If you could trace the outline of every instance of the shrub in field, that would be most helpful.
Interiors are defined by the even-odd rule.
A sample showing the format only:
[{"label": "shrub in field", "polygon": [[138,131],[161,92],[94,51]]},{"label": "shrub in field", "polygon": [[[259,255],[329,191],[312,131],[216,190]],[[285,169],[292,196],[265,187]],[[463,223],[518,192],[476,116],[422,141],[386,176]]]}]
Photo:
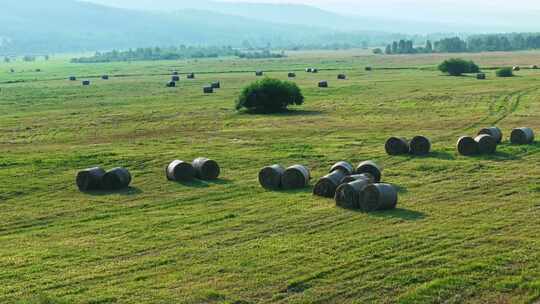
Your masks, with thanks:
[{"label": "shrub in field", "polygon": [[447,73],[452,76],[459,76],[465,73],[476,73],[480,72],[480,68],[473,61],[469,61],[462,59],[457,58],[453,58],[443,61],[438,67],[439,70],[444,73]]},{"label": "shrub in field", "polygon": [[243,89],[237,101],[236,106],[236,110],[244,109],[255,112],[269,113],[278,112],[286,110],[289,105],[299,105],[303,104],[304,98],[299,88],[295,83],[287,81],[282,81],[277,79],[265,78],[265,79],[254,82]]},{"label": "shrub in field", "polygon": [[508,67],[506,68],[502,68],[496,71],[496,76],[499,77],[510,77],[514,76],[512,68]]}]

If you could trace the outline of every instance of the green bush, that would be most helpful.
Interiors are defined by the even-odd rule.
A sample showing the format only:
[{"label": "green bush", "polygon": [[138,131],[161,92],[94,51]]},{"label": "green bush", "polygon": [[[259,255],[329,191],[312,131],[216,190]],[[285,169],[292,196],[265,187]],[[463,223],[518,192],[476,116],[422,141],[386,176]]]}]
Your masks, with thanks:
[{"label": "green bush", "polygon": [[510,77],[514,76],[512,68],[508,67],[506,68],[502,68],[496,71],[496,76],[499,77]]},{"label": "green bush", "polygon": [[463,59],[457,58],[453,58],[443,61],[438,67],[439,70],[444,73],[447,73],[452,76],[459,76],[465,73],[476,73],[480,72],[480,67],[472,61],[468,61]]},{"label": "green bush", "polygon": [[249,85],[243,89],[237,101],[236,106],[236,110],[245,109],[252,112],[272,113],[275,112],[280,112],[286,110],[289,105],[299,105],[303,104],[304,98],[299,88],[295,83],[287,81],[282,81],[277,79],[265,78]]}]

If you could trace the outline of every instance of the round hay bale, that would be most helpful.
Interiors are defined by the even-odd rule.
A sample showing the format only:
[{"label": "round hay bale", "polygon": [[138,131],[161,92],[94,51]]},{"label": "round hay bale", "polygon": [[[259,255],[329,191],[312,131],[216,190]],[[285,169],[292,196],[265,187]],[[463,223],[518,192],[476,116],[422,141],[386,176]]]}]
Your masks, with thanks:
[{"label": "round hay bale", "polygon": [[318,83],[318,87],[321,88],[327,88],[328,86],[328,82],[326,81],[321,81]]},{"label": "round hay bale", "polygon": [[203,88],[203,93],[208,94],[210,94],[214,92],[214,88],[211,86],[207,86]]},{"label": "round hay bale", "polygon": [[335,196],[337,187],[340,186],[342,180],[346,175],[345,171],[339,170],[335,170],[330,173],[319,179],[315,186],[313,190],[313,194],[318,196],[332,198]]},{"label": "round hay bale", "polygon": [[363,212],[368,212],[386,210],[394,209],[397,205],[398,201],[398,195],[397,191],[395,187],[389,184],[372,184],[365,187],[360,194],[360,200],[359,198],[360,208]]},{"label": "round hay bale", "polygon": [[312,68],[306,68],[305,70],[306,72],[311,73],[312,72]]},{"label": "round hay bale", "polygon": [[220,87],[220,82],[218,81],[214,82],[211,84],[211,86],[214,90],[215,89],[219,89]]},{"label": "round hay bale", "polygon": [[407,154],[410,152],[410,148],[409,143],[405,138],[394,137],[390,137],[386,142],[385,147],[387,154],[392,155],[398,155]]},{"label": "round hay bale", "polygon": [[337,170],[341,170],[343,171],[345,175],[350,175],[354,173],[354,169],[352,165],[348,162],[344,161],[340,161],[340,162],[335,163],[331,168],[329,172],[330,173]]},{"label": "round hay bale", "polygon": [[102,80],[108,80],[109,78],[109,76],[107,75],[102,75],[101,79],[102,77]]},{"label": "round hay bale", "polygon": [[365,71],[372,71],[372,67],[368,66],[366,66],[365,69]]},{"label": "round hay bale", "polygon": [[220,174],[220,168],[217,162],[206,158],[201,157],[194,160],[192,164],[195,170],[195,176],[202,180],[214,180],[218,178]]},{"label": "round hay bale", "polygon": [[288,78],[295,78],[296,76],[296,74],[292,72],[289,72],[288,74]]},{"label": "round hay bale", "polygon": [[187,79],[195,79],[195,74],[194,73],[190,73],[186,75]]},{"label": "round hay bale", "polygon": [[261,169],[258,176],[259,182],[263,188],[271,190],[281,189],[281,183],[282,177],[285,171],[284,167],[278,164],[273,165],[265,167]]},{"label": "round hay bale", "polygon": [[366,179],[360,179],[350,183],[342,184],[337,188],[335,196],[335,201],[337,206],[348,209],[360,209],[360,195],[364,188],[370,185],[370,181]]},{"label": "round hay bale", "polygon": [[171,81],[175,82],[180,80],[180,77],[178,75],[174,75],[171,77]]},{"label": "round hay bale", "polygon": [[84,80],[83,82],[82,80],[82,85],[85,86],[89,86],[90,85],[90,81],[88,80]]},{"label": "round hay bale", "polygon": [[86,191],[97,190],[101,189],[101,185],[103,177],[106,173],[106,171],[98,166],[93,168],[86,169],[78,172],[76,178],[76,183],[80,191]]},{"label": "round hay bale", "polygon": [[192,164],[179,160],[174,160],[167,166],[165,171],[167,179],[171,181],[188,181],[193,179],[195,175],[195,171]]},{"label": "round hay bale", "polygon": [[338,80],[345,80],[347,78],[345,74],[338,74],[337,77]]},{"label": "round hay bale", "polygon": [[495,138],[490,135],[485,134],[481,134],[476,137],[475,140],[478,144],[478,153],[483,154],[494,154],[497,148],[497,143]]},{"label": "round hay bale", "polygon": [[361,173],[363,174],[358,174],[350,175],[346,176],[342,179],[341,184],[344,184],[353,182],[357,180],[363,179],[367,180],[371,183],[375,183],[375,179],[373,175],[369,173]]},{"label": "round hay bale", "polygon": [[520,145],[533,143],[534,141],[534,131],[530,128],[523,127],[521,128],[517,128],[512,130],[510,138],[511,142],[511,143]]},{"label": "round hay bale", "polygon": [[477,135],[478,135],[486,134],[491,136],[496,139],[497,144],[500,144],[502,141],[503,135],[501,130],[497,127],[491,127],[487,128],[484,128],[479,131]]},{"label": "round hay bale", "polygon": [[127,169],[123,168],[114,168],[105,173],[102,179],[102,185],[103,189],[110,190],[118,190],[123,189],[128,187],[131,182],[132,178],[131,174]]},{"label": "round hay bale", "polygon": [[378,182],[377,183],[381,181],[383,168],[374,162],[370,160],[362,162],[357,166],[355,174],[359,174],[368,173],[372,175],[374,178],[374,182]]},{"label": "round hay bale", "polygon": [[255,72],[256,76],[263,76],[264,72],[262,71],[257,71]]},{"label": "round hay bale", "polygon": [[533,65],[529,68],[534,69],[538,69],[538,66],[537,65]]},{"label": "round hay bale", "polygon": [[312,68],[312,73],[318,73],[318,69],[316,68]]},{"label": "round hay bale", "polygon": [[284,174],[283,174],[281,183],[284,189],[297,189],[305,187],[309,184],[310,176],[309,168],[308,170],[305,166],[299,165],[293,165],[285,170]]},{"label": "round hay bale", "polygon": [[166,87],[176,87],[176,82],[174,81],[169,81],[166,85]]},{"label": "round hay bale", "polygon": [[512,70],[515,71],[520,71],[520,67],[518,66],[513,66]]},{"label": "round hay bale", "polygon": [[172,75],[177,75],[180,73],[178,71],[174,71],[173,70]]},{"label": "round hay bale", "polygon": [[410,143],[410,150],[411,154],[416,155],[428,155],[431,149],[431,144],[430,140],[426,137],[422,136],[414,136]]},{"label": "round hay bale", "polygon": [[467,136],[463,136],[458,139],[457,143],[457,147],[458,153],[465,156],[469,156],[474,155],[478,153],[478,143],[471,137]]},{"label": "round hay bale", "polygon": [[75,81],[78,79],[74,76],[70,76],[69,79],[71,81]]},{"label": "round hay bale", "polygon": [[486,78],[486,74],[484,73],[479,73],[476,75],[477,79],[481,80],[485,80]]}]

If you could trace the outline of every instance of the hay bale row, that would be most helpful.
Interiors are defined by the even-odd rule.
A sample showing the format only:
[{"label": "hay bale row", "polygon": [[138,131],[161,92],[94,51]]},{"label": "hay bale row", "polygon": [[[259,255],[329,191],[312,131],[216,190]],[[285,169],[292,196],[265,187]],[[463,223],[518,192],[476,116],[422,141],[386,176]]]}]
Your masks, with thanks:
[{"label": "hay bale row", "polygon": [[407,139],[406,138],[398,137],[391,137],[386,141],[385,145],[385,149],[387,154],[390,155],[397,155],[408,154],[410,151],[410,145]]},{"label": "hay bale row", "polygon": [[295,165],[286,169],[282,177],[282,187],[287,190],[292,189],[298,189],[306,187],[308,185],[311,178],[310,172],[308,168],[304,166],[300,165]]},{"label": "hay bale row", "polygon": [[258,177],[259,182],[263,188],[270,190],[277,190],[282,187],[281,180],[282,182],[282,177],[285,171],[284,167],[278,164],[267,166],[260,170]]},{"label": "hay bale row", "polygon": [[190,163],[179,160],[173,160],[165,169],[167,179],[171,181],[187,181],[192,180],[195,176],[195,170],[192,164]]},{"label": "hay bale row", "polygon": [[475,139],[469,136],[463,136],[458,139],[457,144],[457,149],[458,153],[464,156],[469,156],[474,155],[478,153],[478,142],[475,141]]},{"label": "hay bale row", "polygon": [[431,142],[428,138],[424,136],[419,135],[414,137],[409,142],[406,138],[398,137],[391,137],[386,141],[385,146],[386,153],[389,155],[401,155],[406,154],[419,155],[426,155],[430,153],[431,149]]},{"label": "hay bale row", "polygon": [[195,177],[202,180],[214,180],[218,178],[220,174],[221,170],[217,162],[207,158],[201,157],[196,159],[191,163],[195,171]]},{"label": "hay bale row", "polygon": [[337,169],[319,179],[314,188],[313,194],[318,196],[332,198],[334,197],[337,189],[341,184],[342,180],[348,175],[347,172],[340,169]]},{"label": "hay bale row", "polygon": [[221,170],[217,162],[213,160],[206,158],[201,157],[196,159],[191,163],[179,160],[175,160],[170,163],[165,169],[165,173],[168,180],[180,182],[194,180],[192,179],[196,178],[203,180],[214,180],[218,178]]},{"label": "hay bale row", "polygon": [[392,185],[379,183],[380,184],[371,184],[365,187],[360,194],[359,204],[362,211],[367,212],[379,211],[395,209],[397,205],[398,201],[398,193],[396,188]]},{"label": "hay bale row", "polygon": [[457,150],[460,155],[466,156],[470,156],[478,154],[491,154],[495,153],[498,145],[502,142],[503,134],[501,130],[497,127],[493,126],[494,127],[483,128],[478,132],[476,137],[464,136],[460,137],[457,142]]},{"label": "hay bale row", "polygon": [[517,128],[512,130],[510,138],[511,143],[521,145],[530,144],[534,142],[534,132],[531,128],[521,127],[522,128]]},{"label": "hay bale row", "polygon": [[286,169],[282,166],[278,164],[265,167],[261,169],[258,176],[259,182],[264,189],[275,190],[284,189],[288,190],[305,188],[308,185],[311,178],[310,172],[308,168],[302,165],[294,165]]},{"label": "hay bale row", "polygon": [[[360,210],[364,212],[368,212],[393,209],[397,206],[398,198],[397,188],[389,184],[380,183],[380,167],[371,161],[367,161],[359,165],[360,171],[370,171],[374,173],[363,173],[349,176],[343,179],[341,184],[337,187],[334,199],[338,207]],[[376,180],[375,176],[379,176]]]},{"label": "hay bale row", "polygon": [[328,86],[328,82],[326,81],[319,81],[318,86],[320,88],[327,88]]},{"label": "hay bale row", "polygon": [[497,141],[493,136],[486,134],[482,134],[477,136],[474,140],[476,141],[477,145],[477,153],[482,154],[492,154],[496,152],[497,146]]},{"label": "hay bale row", "polygon": [[106,171],[100,167],[96,167],[78,171],[76,178],[76,184],[80,191],[110,190],[120,190],[128,187],[132,180],[132,177],[129,170],[120,167],[111,169],[112,170]]},{"label": "hay bale row", "polygon": [[372,183],[369,179],[365,179],[361,178],[348,183],[341,184],[336,191],[335,197],[336,206],[343,208],[350,209],[360,209],[360,201],[362,192],[366,187]]},{"label": "hay bale row", "polygon": [[[365,185],[380,181],[382,173],[381,167],[372,161],[364,161],[354,170],[352,165],[345,161],[339,161],[330,168],[330,173],[319,179],[314,188],[313,194],[322,197],[335,198],[338,205],[352,207],[356,206],[356,197],[348,194],[355,192],[352,190],[354,189],[360,190],[359,184]],[[345,192],[337,193],[340,188]]]},{"label": "hay bale row", "polygon": [[478,133],[477,135],[480,135],[485,134],[490,135],[496,140],[497,144],[500,144],[502,142],[503,134],[501,130],[497,127],[493,126],[495,127],[490,127],[481,129]]},{"label": "hay bale row", "polygon": [[375,183],[376,182],[380,182],[382,178],[382,176],[383,168],[379,165],[373,161],[369,160],[361,162],[356,169],[355,174],[370,174],[373,178]]},{"label": "hay bale row", "polygon": [[343,182],[344,178],[354,173],[354,169],[352,165],[345,161],[340,161],[331,166],[328,174],[319,179],[314,188],[313,194],[319,196],[333,198],[335,195],[336,190]]}]

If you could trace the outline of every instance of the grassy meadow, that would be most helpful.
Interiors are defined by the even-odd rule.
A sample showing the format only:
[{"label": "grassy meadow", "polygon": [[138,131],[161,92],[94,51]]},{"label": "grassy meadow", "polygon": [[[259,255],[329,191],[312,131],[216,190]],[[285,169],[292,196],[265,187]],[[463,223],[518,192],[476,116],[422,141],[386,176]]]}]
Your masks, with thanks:
[{"label": "grassy meadow", "polygon": [[[496,78],[492,67],[540,64],[540,52],[492,53],[458,55],[376,56],[357,51],[291,53],[288,58],[264,60],[219,59],[74,65],[64,56],[47,61],[0,63],[0,303],[25,303],[41,297],[64,303],[534,303],[540,299],[540,144],[516,147],[507,142],[511,128],[528,126],[540,133],[540,70],[522,69],[514,78]],[[384,166],[383,181],[400,186],[398,210],[367,214],[336,208],[334,201],[313,196],[310,189],[270,193],[259,186],[256,173],[265,165],[301,163],[311,168],[314,179],[321,177],[335,161],[347,160],[355,164],[370,158]],[[235,112],[233,104],[243,86],[257,79],[254,70],[264,70],[268,76],[286,80],[288,71],[297,71],[296,80],[306,98],[306,103],[285,114],[252,115]],[[123,165],[134,175],[130,189],[117,193],[80,193],[74,182],[77,170],[99,165],[107,169]],[[223,170],[220,181],[177,184],[166,180],[163,168],[174,158],[189,161],[201,155],[217,160]],[[494,156],[458,157],[454,146],[458,137],[492,125],[500,126],[506,138]],[[409,137],[422,134],[433,140],[433,152],[426,157],[386,156],[384,141],[394,135]],[[481,81],[471,76],[455,77],[443,76],[435,68],[444,58],[456,56],[472,59],[486,69],[488,80]],[[165,88],[172,70],[197,73],[194,80],[181,79],[176,88]],[[203,95],[202,86],[218,79],[223,87],[213,95]],[[329,89],[317,89],[318,80],[329,80]],[[319,74],[304,73],[304,67],[319,67]],[[339,82],[335,76],[343,71],[350,79]],[[91,87],[80,86],[83,79],[92,80]],[[112,77],[107,81],[98,78],[104,73]],[[66,79],[71,75],[79,77],[75,83]],[[371,72],[363,71],[366,65],[374,66]]]}]

